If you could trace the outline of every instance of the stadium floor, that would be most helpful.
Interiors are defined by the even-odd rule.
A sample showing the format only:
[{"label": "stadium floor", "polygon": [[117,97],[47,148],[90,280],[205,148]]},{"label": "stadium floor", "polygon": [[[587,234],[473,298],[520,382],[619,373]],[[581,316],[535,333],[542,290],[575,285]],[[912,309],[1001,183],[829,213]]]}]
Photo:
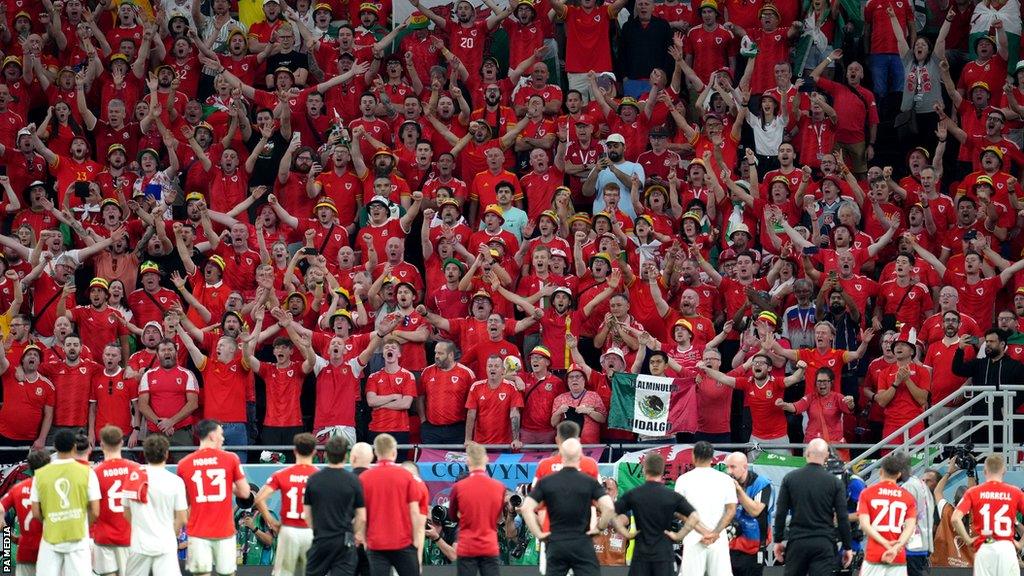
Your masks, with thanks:
[{"label": "stadium floor", "polygon": [[[537,570],[533,567],[501,567],[501,575],[506,576],[537,576]],[[936,568],[932,568],[930,573],[934,576],[970,576],[971,569]],[[266,576],[270,574],[270,567],[240,567],[237,573],[238,576]],[[453,567],[425,567],[423,571],[424,576],[449,576],[455,573]],[[627,576],[628,568],[622,568],[602,568],[602,574],[609,576]],[[783,572],[782,567],[769,567],[764,572],[764,576],[782,576]]]}]

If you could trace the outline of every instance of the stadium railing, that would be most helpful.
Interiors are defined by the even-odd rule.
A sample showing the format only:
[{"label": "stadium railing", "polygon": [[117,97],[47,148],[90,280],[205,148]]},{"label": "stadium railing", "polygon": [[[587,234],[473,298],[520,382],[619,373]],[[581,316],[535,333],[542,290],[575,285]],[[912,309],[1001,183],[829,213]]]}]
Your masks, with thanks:
[{"label": "stadium railing", "polygon": [[[930,407],[876,444],[861,452],[847,463],[847,470],[857,470],[861,476],[869,475],[880,463],[881,456],[896,448],[903,448],[912,457],[934,456],[936,450],[941,451],[943,445],[959,446],[971,443],[975,449],[984,452],[1000,452],[1007,455],[1011,464],[1018,464],[1019,456],[1013,446],[1013,429],[1015,420],[1024,419],[1024,415],[1015,415],[1011,410],[1004,410],[1004,406],[1013,406],[1013,399],[1017,391],[1024,391],[1024,386],[966,386]],[[924,427],[916,433],[912,431],[923,422]],[[946,410],[950,410],[947,414],[932,418]],[[932,458],[923,458],[921,462],[930,462]]]}]

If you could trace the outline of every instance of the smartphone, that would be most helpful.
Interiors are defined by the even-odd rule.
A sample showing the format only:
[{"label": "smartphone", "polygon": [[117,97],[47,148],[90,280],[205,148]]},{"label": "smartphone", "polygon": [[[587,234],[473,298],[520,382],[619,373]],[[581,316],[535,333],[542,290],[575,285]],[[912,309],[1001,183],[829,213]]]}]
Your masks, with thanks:
[{"label": "smartphone", "polygon": [[980,342],[980,339],[976,336],[970,336],[967,341],[969,343],[974,346],[978,346]]},{"label": "smartphone", "polygon": [[803,248],[802,252],[806,255],[812,255],[817,254],[820,250],[820,248],[816,246],[808,246]]},{"label": "smartphone", "polygon": [[804,82],[803,83],[798,90],[799,92],[804,93],[811,93],[815,91],[816,86],[814,80],[808,74],[803,77]]},{"label": "smartphone", "polygon": [[145,196],[150,197],[158,201],[162,198],[162,186],[158,184],[151,183],[146,185],[144,192]]},{"label": "smartphone", "polygon": [[6,176],[7,174],[7,166],[5,165],[0,165],[0,176]]},{"label": "smartphone", "polygon": [[315,248],[309,247],[305,247],[307,248],[303,248],[302,253],[306,255],[317,255],[317,251]]},{"label": "smartphone", "polygon": [[84,199],[88,197],[90,193],[89,186],[89,182],[85,181],[79,181],[74,183],[74,188],[73,192],[75,196],[80,199]]}]

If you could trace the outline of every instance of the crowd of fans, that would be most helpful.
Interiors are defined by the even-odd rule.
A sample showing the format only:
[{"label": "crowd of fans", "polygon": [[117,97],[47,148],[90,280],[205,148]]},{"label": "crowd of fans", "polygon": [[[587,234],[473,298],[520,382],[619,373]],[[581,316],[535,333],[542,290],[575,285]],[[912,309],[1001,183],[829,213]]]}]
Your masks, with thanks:
[{"label": "crowd of fans", "polygon": [[[222,421],[227,446],[289,444],[298,431],[365,441],[387,431],[400,442],[502,444],[549,443],[564,419],[580,424],[583,443],[644,440],[756,441],[763,446],[818,437],[830,442],[878,440],[966,383],[1020,383],[1024,295],[1019,174],[1023,165],[1019,1],[871,0],[867,3],[742,0],[685,2],[524,0],[428,7],[415,0],[411,17],[396,19],[391,2],[133,0],[0,2],[0,141],[7,234],[0,236],[0,310],[5,310],[0,445],[39,448],[58,430],[118,425],[134,447],[146,433],[164,432],[175,445],[194,445],[193,424],[202,418]],[[647,438],[605,426],[616,372],[679,375],[697,387],[698,426],[687,428],[673,412],[670,438]]]}]

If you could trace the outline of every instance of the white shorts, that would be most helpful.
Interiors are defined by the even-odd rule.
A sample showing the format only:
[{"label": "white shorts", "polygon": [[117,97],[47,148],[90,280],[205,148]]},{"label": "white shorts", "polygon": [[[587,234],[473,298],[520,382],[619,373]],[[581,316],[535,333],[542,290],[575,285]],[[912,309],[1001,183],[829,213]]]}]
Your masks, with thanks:
[{"label": "white shorts", "polygon": [[723,536],[710,546],[706,546],[698,541],[691,545],[684,545],[680,572],[680,576],[698,575],[711,576],[732,576],[732,570],[727,538]]},{"label": "white shorts", "polygon": [[92,576],[92,566],[90,546],[86,545],[70,552],[57,552],[47,541],[41,540],[36,566],[36,576]]},{"label": "white shorts", "polygon": [[864,561],[860,570],[860,576],[908,576],[907,568],[905,564],[899,565],[879,563],[878,564]]},{"label": "white shorts", "polygon": [[1020,572],[1016,549],[1011,541],[997,541],[995,542],[982,544],[975,555],[973,572],[974,576],[1019,576]]},{"label": "white shorts", "polygon": [[158,575],[181,576],[177,553],[170,553],[159,555],[147,555],[134,553],[128,558],[126,570],[126,576],[150,576],[150,574]]},{"label": "white shorts", "polygon": [[211,540],[194,537],[189,537],[186,569],[193,574],[208,574],[213,573],[225,575],[236,573],[237,568],[237,550],[235,538],[227,538],[215,540]]},{"label": "white shorts", "polygon": [[15,566],[15,576],[36,576],[36,564],[19,564]]},{"label": "white shorts", "polygon": [[94,545],[92,557],[93,559],[93,573],[97,575],[104,576],[110,574],[119,574],[124,575],[128,553],[128,547],[99,545]]},{"label": "white shorts", "polygon": [[304,576],[306,572],[306,555],[311,546],[313,538],[313,531],[309,528],[300,528],[288,526],[282,526],[277,538],[277,545],[273,572],[273,576]]}]

